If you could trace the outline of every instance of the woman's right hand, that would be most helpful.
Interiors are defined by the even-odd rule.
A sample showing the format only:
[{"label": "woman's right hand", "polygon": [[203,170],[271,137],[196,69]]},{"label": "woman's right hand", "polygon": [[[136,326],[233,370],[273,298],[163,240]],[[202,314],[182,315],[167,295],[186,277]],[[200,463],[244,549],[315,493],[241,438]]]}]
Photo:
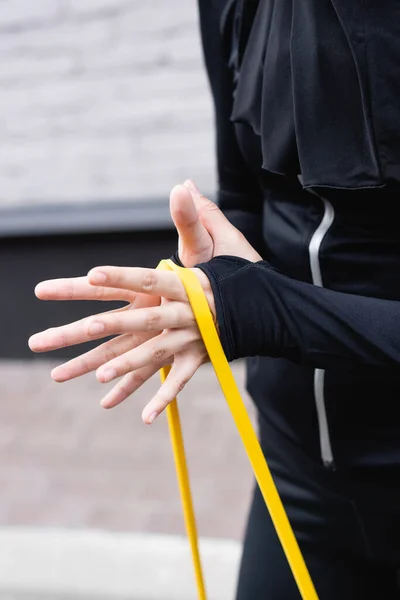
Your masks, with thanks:
[{"label": "woman's right hand", "polygon": [[[177,186],[172,190],[170,200],[171,215],[179,235],[179,256],[184,267],[192,267],[201,262],[207,262],[215,256],[226,255],[234,255],[255,262],[261,259],[259,255],[236,228],[232,226],[216,205],[201,194],[190,180],[183,185]],[[161,332],[153,331],[147,333],[132,335],[128,333],[120,335],[54,369],[51,374],[56,382],[63,382],[96,370],[105,363],[135,348]],[[121,299],[121,291],[91,285],[86,276],[69,279],[59,279],[42,282],[36,287],[36,295],[42,300],[110,300]],[[92,340],[88,334],[85,339],[82,334],[77,340],[70,325],[52,329],[51,341],[44,347],[39,346],[34,335],[30,341],[31,349],[36,352],[48,351]],[[125,298],[128,305],[116,311],[133,310],[137,308],[147,308],[160,304],[161,299],[147,294],[134,294],[126,290]],[[146,374],[136,372],[126,375],[121,382],[127,395],[137,390]]]}]

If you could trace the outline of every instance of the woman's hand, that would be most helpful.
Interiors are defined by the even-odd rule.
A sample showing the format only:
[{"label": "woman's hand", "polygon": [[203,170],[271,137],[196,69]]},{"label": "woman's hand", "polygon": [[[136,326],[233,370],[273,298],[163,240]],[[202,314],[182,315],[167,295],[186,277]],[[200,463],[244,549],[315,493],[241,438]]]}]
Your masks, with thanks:
[{"label": "woman's hand", "polygon": [[[119,351],[113,355],[107,348],[107,343],[97,348],[96,365],[102,352],[103,362],[95,374],[99,381],[105,383],[124,376],[101,402],[104,407],[110,408],[123,401],[164,365],[172,364],[170,373],[154,398],[147,405],[142,414],[144,422],[151,423],[166,407],[183,388],[202,364],[207,361],[207,354],[182,283],[175,273],[161,270],[105,266],[93,269],[87,276],[88,283],[103,290],[102,295],[123,301],[137,292],[150,298],[149,306],[132,310],[122,309],[89,317],[80,321],[39,333],[31,337],[29,343],[33,351],[40,352],[75,344],[91,339],[100,339],[106,336],[124,334],[112,341],[119,341]],[[83,357],[79,357],[61,367],[52,374],[56,380],[66,380],[72,377]],[[213,295],[208,279],[200,269],[193,269],[201,283],[213,315],[215,311]],[[93,370],[89,352],[84,359],[87,371]],[[157,305],[161,296],[162,302]]]},{"label": "woman's hand", "polygon": [[[186,267],[191,267],[201,262],[206,262],[213,257],[214,245],[211,236],[200,221],[192,195],[194,190],[194,196],[200,198],[200,194],[194,184],[188,180],[185,184],[174,186],[170,196],[170,208],[172,217],[179,234],[179,247],[180,257]],[[160,297],[129,290],[114,289],[99,285],[93,286],[86,276],[74,278],[45,281],[36,286],[35,293],[40,300],[69,301],[73,300],[126,301],[129,305],[113,312],[118,314],[128,311],[158,306],[161,301]],[[155,331],[136,333],[123,333],[117,337],[102,344],[90,351],[52,370],[52,377],[58,382],[63,382],[84,375],[97,369],[112,358],[119,356],[145,342],[159,333]],[[81,327],[79,331],[79,337],[69,334],[60,339],[58,330],[54,330],[54,337],[47,335],[47,347],[41,350],[31,347],[35,351],[49,351],[96,339]],[[137,389],[138,377],[127,377],[124,382],[125,389],[128,395]],[[200,199],[200,203],[204,206],[204,201]]]},{"label": "woman's hand", "polygon": [[[214,256],[225,254],[237,255],[252,261],[257,261],[261,258],[238,230],[231,225],[214,203],[201,195],[194,183],[189,180],[183,185],[177,186],[172,190],[170,200],[171,215],[179,234],[179,249],[180,259],[186,267],[191,267],[201,262],[206,262]],[[155,307],[161,303],[160,297],[133,291],[92,284],[87,277],[68,278],[41,282],[34,291],[40,300],[93,300],[106,301],[121,300],[129,303],[124,308],[118,309],[112,314],[119,314],[140,309]],[[154,331],[135,333],[122,332],[118,337],[107,341],[90,351],[52,370],[52,377],[58,382],[63,382],[94,371],[113,358],[117,357],[147,341],[160,332]],[[66,334],[61,339],[58,333],[59,329],[51,330],[55,334],[46,333],[47,346],[40,350],[35,346],[31,348],[35,351],[49,351],[96,339],[86,331],[84,327],[80,327],[78,335]],[[137,389],[137,377],[126,377],[123,384],[128,395]],[[82,325],[86,320],[78,322]]]},{"label": "woman's hand", "polygon": [[[171,299],[166,289],[163,301],[154,286],[141,288],[136,278],[132,285],[127,278],[118,280],[117,273],[142,273],[142,277],[154,277],[148,273],[161,273],[146,269],[123,269],[116,267],[106,267],[112,270],[113,278],[107,269],[107,282],[94,282],[93,274],[103,270],[98,268],[91,271],[87,277],[53,280],[40,283],[35,290],[37,297],[43,300],[107,300],[126,301],[128,306],[92,317],[58,328],[54,328],[32,336],[29,342],[31,349],[36,352],[44,352],[93,340],[116,334],[116,337],[52,370],[52,377],[58,382],[66,381],[96,370],[99,381],[105,381],[105,369],[118,367],[116,376],[122,375],[121,364],[126,366],[124,377],[102,401],[103,406],[111,407],[120,403],[136,390],[163,365],[172,362],[171,355],[157,362],[149,360],[143,367],[136,362],[142,354],[152,350],[159,340],[170,342],[173,328],[175,339],[182,340],[175,335],[177,329],[169,324],[168,318],[180,318],[179,325],[192,331],[186,331],[182,342],[183,346],[193,342],[188,362],[183,365],[181,350],[174,359],[174,367],[161,394],[165,394],[168,389],[178,389],[177,381],[186,382],[189,371],[193,374],[205,359],[204,348],[199,341],[198,334],[186,297],[179,305],[179,315],[177,315],[178,301]],[[191,181],[187,181],[184,186],[176,186],[171,193],[171,214],[179,234],[179,251],[181,260],[187,268],[201,262],[206,262],[214,256],[225,254],[238,256],[254,262],[262,259],[238,230],[230,224],[215,204],[202,195]],[[208,280],[202,271],[195,269],[214,311],[214,303]],[[104,331],[96,333],[92,325],[104,325]],[[179,277],[169,273],[169,282]],[[144,416],[148,423],[150,414],[145,411]],[[168,355],[168,348],[164,348],[163,352]],[[155,401],[161,401],[162,396]]]}]

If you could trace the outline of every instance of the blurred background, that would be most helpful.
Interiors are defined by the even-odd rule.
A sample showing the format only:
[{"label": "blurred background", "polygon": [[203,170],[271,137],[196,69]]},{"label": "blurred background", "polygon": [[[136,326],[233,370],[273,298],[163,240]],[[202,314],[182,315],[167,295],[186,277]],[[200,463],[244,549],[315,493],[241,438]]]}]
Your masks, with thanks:
[{"label": "blurred background", "polygon": [[[92,375],[60,386],[50,380],[50,369],[74,353],[70,350],[37,357],[31,354],[26,344],[30,334],[98,311],[93,303],[42,303],[34,298],[33,287],[41,279],[81,275],[97,264],[155,266],[161,258],[170,256],[176,247],[176,236],[169,217],[168,196],[172,186],[191,176],[205,194],[215,195],[214,133],[211,100],[202,60],[196,0],[0,0],[0,506],[0,600],[111,598],[189,600],[196,597],[165,418],[160,418],[151,429],[141,425],[141,409],[157,387],[156,378],[120,407],[108,412],[98,406],[105,390]],[[180,404],[210,598],[229,600],[233,595],[241,539],[252,483],[251,472],[211,369],[205,365],[182,395]],[[243,390],[243,364],[234,364],[236,377]]]}]

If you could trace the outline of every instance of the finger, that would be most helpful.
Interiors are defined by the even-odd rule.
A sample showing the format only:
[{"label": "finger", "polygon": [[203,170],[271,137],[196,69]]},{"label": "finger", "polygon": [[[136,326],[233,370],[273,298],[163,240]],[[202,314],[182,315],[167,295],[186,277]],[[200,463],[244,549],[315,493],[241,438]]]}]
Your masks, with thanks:
[{"label": "finger", "polygon": [[159,306],[161,302],[161,298],[158,296],[153,296],[139,293],[135,293],[135,298],[131,306],[131,307],[135,309],[155,306]]},{"label": "finger", "polygon": [[[186,184],[176,186],[172,189],[170,197],[170,210],[173,221],[179,234],[179,251],[184,261],[184,264],[189,267],[203,260],[209,260],[212,256],[213,243],[210,235],[199,219],[197,211],[190,191],[187,187]],[[190,262],[190,257],[196,257],[196,261],[192,264],[187,264],[188,259]]]},{"label": "finger", "polygon": [[95,370],[105,363],[110,361],[145,342],[154,334],[143,334],[139,335],[125,334],[108,341],[82,355],[54,368],[51,373],[51,376],[56,382],[61,383],[81,376]]},{"label": "finger", "polygon": [[[93,340],[100,339],[106,335],[100,331],[88,330],[87,323],[90,318],[85,318],[69,324],[58,327],[50,328],[44,331],[35,334],[30,337],[28,341],[29,347],[32,351],[37,353],[50,351],[82,343]],[[122,308],[98,314],[99,319],[108,314],[122,312],[126,311],[129,307],[122,307]]]},{"label": "finger", "polygon": [[125,400],[136,391],[159,370],[160,366],[154,365],[151,365],[135,371],[124,376],[101,401],[101,406],[108,409],[116,406]]},{"label": "finger", "polygon": [[179,278],[174,272],[144,268],[128,267],[102,266],[91,270],[88,275],[88,281],[94,285],[102,285],[107,287],[122,288],[141,293],[164,297],[172,300],[185,301],[187,300],[186,292]]},{"label": "finger", "polygon": [[216,204],[200,193],[194,183],[189,180],[185,184],[191,192],[199,219],[213,240],[213,256],[218,256],[226,254],[238,256],[253,262],[257,262],[262,258],[258,252],[254,249],[241,232],[235,227],[230,222]]},{"label": "finger", "polygon": [[91,285],[86,277],[67,278],[50,280],[40,282],[35,288],[35,295],[42,300],[79,300],[122,301],[133,302],[135,298],[135,293],[129,290],[117,289]]},{"label": "finger", "polygon": [[[86,342],[92,340],[100,339],[107,334],[102,333],[96,334],[89,330],[87,323],[92,323],[95,319],[87,317],[78,321],[59,327],[49,329],[31,336],[28,342],[30,349],[34,352],[43,352],[55,350],[64,347]],[[146,304],[151,307],[160,303],[160,299],[156,297],[148,296],[138,293],[132,306],[144,307]],[[111,310],[104,313],[99,313],[96,317],[100,320],[103,315],[110,315],[122,313],[126,311],[131,310],[131,306],[125,306],[118,309]]]},{"label": "finger", "polygon": [[97,315],[87,320],[86,326],[88,330],[98,330],[102,329],[104,335],[112,335],[121,333],[161,331],[165,329],[181,328],[192,326],[195,322],[194,316],[189,304],[171,301],[156,307],[138,309],[106,315],[100,318]]},{"label": "finger", "polygon": [[170,371],[166,379],[153,399],[147,404],[142,413],[142,418],[145,424],[149,424],[153,423],[155,419],[176,397],[179,394],[201,365],[205,358],[199,353],[197,355],[181,357],[176,356]]},{"label": "finger", "polygon": [[201,193],[195,184],[192,180],[189,179],[184,182],[184,186],[188,189],[192,197],[198,216],[200,216],[203,211],[206,214],[211,212],[216,213],[224,218],[223,223],[229,223],[228,219],[224,216],[222,212],[217,205]]},{"label": "finger", "polygon": [[125,374],[149,365],[160,365],[174,355],[183,350],[191,343],[199,338],[199,333],[196,327],[191,328],[167,331],[149,340],[137,348],[130,351],[102,366],[97,370],[96,375],[98,380],[103,383],[109,382]]}]

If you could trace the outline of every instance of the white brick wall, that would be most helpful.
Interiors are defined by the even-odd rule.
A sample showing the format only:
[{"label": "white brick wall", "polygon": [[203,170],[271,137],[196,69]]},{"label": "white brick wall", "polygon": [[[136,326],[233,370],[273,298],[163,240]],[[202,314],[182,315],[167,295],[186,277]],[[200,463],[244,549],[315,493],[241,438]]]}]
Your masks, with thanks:
[{"label": "white brick wall", "polygon": [[0,205],[35,203],[167,197],[170,187],[188,177],[194,177],[204,191],[213,191],[215,183],[211,100],[202,62],[196,0],[0,0]]}]

